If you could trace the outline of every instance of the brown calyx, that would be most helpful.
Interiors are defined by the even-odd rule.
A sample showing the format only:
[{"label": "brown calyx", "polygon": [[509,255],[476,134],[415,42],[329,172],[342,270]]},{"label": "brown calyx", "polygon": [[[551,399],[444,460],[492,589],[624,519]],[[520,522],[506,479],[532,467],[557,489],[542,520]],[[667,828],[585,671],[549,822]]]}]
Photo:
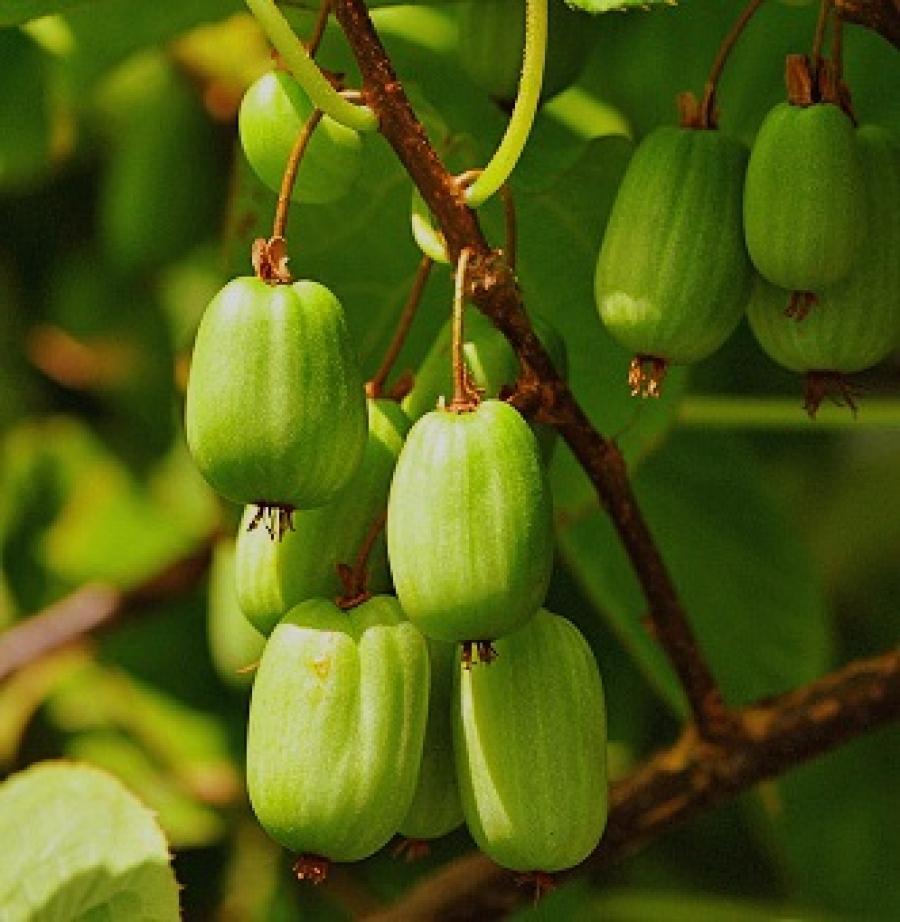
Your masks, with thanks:
[{"label": "brown calyx", "polygon": [[262,524],[273,541],[281,541],[286,533],[294,530],[293,515],[296,507],[286,504],[275,504],[257,500],[256,504],[257,510],[247,527],[247,531],[252,531]]},{"label": "brown calyx", "polygon": [[628,372],[628,380],[631,396],[640,396],[646,398],[659,398],[662,392],[662,388],[668,368],[668,362],[664,359],[655,356],[638,354],[631,361]]},{"label": "brown calyx", "polygon": [[429,855],[431,851],[430,845],[426,840],[404,837],[397,844],[392,851],[392,856],[397,859],[402,859],[407,863],[413,863],[423,859]]},{"label": "brown calyx", "polygon": [[818,295],[811,291],[792,291],[789,298],[788,303],[784,311],[784,315],[801,322],[819,302]]},{"label": "brown calyx", "polygon": [[855,418],[859,409],[857,403],[862,391],[859,385],[851,382],[846,376],[839,372],[829,371],[811,371],[806,374],[804,407],[810,418],[815,419],[818,409],[826,398],[835,405],[841,407],[847,406]]},{"label": "brown calyx", "polygon": [[533,887],[533,902],[536,906],[543,896],[556,889],[557,885],[556,881],[552,874],[541,871],[535,871],[520,874],[516,876],[516,884],[521,887]]},{"label": "brown calyx", "polygon": [[327,877],[330,864],[329,859],[316,855],[300,855],[293,865],[293,872],[299,881],[309,881],[316,885],[323,883]]},{"label": "brown calyx", "polygon": [[805,107],[825,103],[839,106],[856,125],[857,121],[853,108],[850,91],[833,62],[823,59],[815,61],[805,54],[791,54],[786,57],[785,70],[785,78],[788,100],[794,106]]},{"label": "brown calyx", "polygon": [[293,278],[288,268],[289,257],[286,240],[280,236],[274,236],[268,239],[257,238],[252,245],[251,260],[256,277],[270,285],[285,284],[291,284]]},{"label": "brown calyx", "polygon": [[498,654],[490,640],[483,640],[479,641],[466,641],[462,642],[461,661],[465,669],[468,670],[475,664],[479,664],[489,665],[497,658]]}]

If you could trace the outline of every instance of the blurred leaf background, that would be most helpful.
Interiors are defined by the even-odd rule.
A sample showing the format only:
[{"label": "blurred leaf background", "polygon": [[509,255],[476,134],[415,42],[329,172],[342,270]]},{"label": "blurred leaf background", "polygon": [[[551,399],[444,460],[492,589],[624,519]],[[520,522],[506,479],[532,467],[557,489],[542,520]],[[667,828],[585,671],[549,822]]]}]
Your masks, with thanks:
[{"label": "blurred leaf background", "polygon": [[[256,182],[235,145],[235,112],[245,86],[271,65],[267,44],[237,0],[200,0],[187,4],[11,1],[0,18],[0,434],[0,627],[11,626],[88,581],[130,588],[236,523],[236,510],[224,507],[195,473],[182,441],[181,406],[193,333],[209,297],[232,275],[249,273],[249,245],[271,222],[275,198]],[[594,48],[577,85],[545,106],[513,185],[521,220],[520,276],[528,304],[555,322],[569,343],[572,386],[601,430],[618,437],[635,472],[636,488],[729,701],[740,704],[808,681],[833,666],[897,643],[896,600],[900,595],[900,431],[823,431],[800,421],[795,431],[712,432],[681,425],[679,411],[692,394],[798,395],[798,383],[764,358],[744,327],[709,363],[672,376],[659,404],[634,403],[623,386],[628,357],[608,339],[597,321],[592,292],[593,266],[609,207],[635,141],[675,115],[675,92],[701,89],[711,58],[741,3],[682,0],[681,5],[585,18]],[[394,897],[436,864],[472,846],[463,832],[439,844],[425,862],[407,866],[384,854],[336,874],[315,892],[292,884],[286,857],[258,830],[244,798],[242,756],[249,678],[237,672],[258,657],[258,639],[234,635],[234,606],[214,567],[212,583],[22,670],[0,685],[0,768],[5,773],[59,755],[107,768],[155,811],[172,847],[185,918],[235,920],[354,917]],[[527,915],[608,920],[900,918],[900,791],[896,783],[900,737],[888,729],[789,775],[686,827],[600,877],[563,888]],[[610,526],[576,464],[561,445],[552,468],[560,555],[549,605],[577,621],[595,648],[607,687],[614,777],[675,736],[685,706],[674,676],[643,624],[642,598]],[[321,280],[341,297],[368,372],[376,368],[419,261],[409,229],[410,183],[378,136],[365,138],[366,170],[348,199],[294,210],[289,233],[294,272]],[[457,170],[483,163],[505,125],[505,115],[468,80],[458,62],[454,4],[379,9],[375,19],[435,143]],[[814,7],[770,3],[747,31],[720,88],[721,126],[749,142],[767,109],[781,98],[783,55],[810,46]],[[860,118],[900,128],[900,58],[879,36],[848,27],[845,68]],[[452,283],[446,268],[437,270],[399,365],[414,369],[448,314]],[[356,74],[338,30],[330,27],[320,57],[329,68]],[[897,357],[868,376],[871,392],[898,393]],[[502,216],[489,205],[485,227],[499,241]],[[289,14],[302,34],[312,17],[292,7]]]}]

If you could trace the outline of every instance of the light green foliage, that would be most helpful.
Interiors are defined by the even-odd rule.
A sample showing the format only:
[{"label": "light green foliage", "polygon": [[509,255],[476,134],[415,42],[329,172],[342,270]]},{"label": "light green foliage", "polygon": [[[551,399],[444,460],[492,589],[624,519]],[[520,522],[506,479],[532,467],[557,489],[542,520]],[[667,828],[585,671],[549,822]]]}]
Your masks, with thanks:
[{"label": "light green foliage", "polygon": [[345,613],[323,598],[302,603],[289,613],[269,638],[254,684],[248,727],[247,760],[248,790],[255,814],[270,835],[292,851],[342,861],[360,860],[381,848],[396,831],[412,802],[423,745],[428,703],[429,664],[426,643],[411,624],[404,621],[396,599],[380,595]]},{"label": "light green foliage", "polygon": [[605,705],[601,680],[591,649],[573,624],[542,609],[526,626],[496,642],[497,659],[489,665],[457,666],[454,735],[459,783],[467,826],[480,848],[501,865],[516,871],[558,871],[581,862],[597,845],[606,823],[607,802]]},{"label": "light green foliage", "polygon": [[166,843],[151,813],[112,776],[88,766],[59,763],[44,763],[9,778],[0,789],[0,839],[4,844],[4,859],[0,868],[0,914],[11,922],[25,922],[32,919],[65,920],[100,918],[114,922],[175,922],[179,917],[178,888],[170,866]]},{"label": "light green foliage", "polygon": [[213,300],[204,314],[195,344],[185,412],[188,444],[201,472],[218,491],[234,502],[245,504],[282,504],[309,509],[329,502],[351,478],[361,460],[366,440],[365,397],[354,348],[349,338],[341,305],[330,291],[314,281],[298,281],[289,286],[272,287],[257,278],[234,279]]},{"label": "light green foliage", "polygon": [[444,641],[489,640],[514,630],[532,617],[544,600],[552,566],[552,499],[535,438],[517,411],[501,401],[487,400],[470,413],[439,409],[420,419],[411,430],[397,466],[389,497],[387,531],[388,551],[397,593],[405,613],[427,636]]}]

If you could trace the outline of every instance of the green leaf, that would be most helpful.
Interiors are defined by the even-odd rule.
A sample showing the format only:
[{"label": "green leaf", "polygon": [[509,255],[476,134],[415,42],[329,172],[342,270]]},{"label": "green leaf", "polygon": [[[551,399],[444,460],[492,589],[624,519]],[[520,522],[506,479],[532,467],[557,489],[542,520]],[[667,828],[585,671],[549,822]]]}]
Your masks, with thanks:
[{"label": "green leaf", "polygon": [[111,922],[174,922],[179,918],[178,891],[165,840],[150,811],[112,777],[90,766],[57,763],[44,763],[9,778],[0,789],[0,836],[5,854],[0,869],[0,916],[11,921],[34,919],[56,920],[101,919]]},{"label": "green leaf", "polygon": [[[828,619],[819,575],[814,571],[805,545],[791,532],[762,481],[749,449],[737,438],[681,434],[672,440],[664,454],[655,456],[638,473],[635,490],[678,589],[699,640],[731,704],[737,704],[783,691],[819,676],[826,668],[829,654]],[[562,556],[598,608],[665,699],[677,711],[684,712],[683,697],[663,653],[642,624],[647,606],[609,519],[601,512],[561,519],[559,536]]]}]

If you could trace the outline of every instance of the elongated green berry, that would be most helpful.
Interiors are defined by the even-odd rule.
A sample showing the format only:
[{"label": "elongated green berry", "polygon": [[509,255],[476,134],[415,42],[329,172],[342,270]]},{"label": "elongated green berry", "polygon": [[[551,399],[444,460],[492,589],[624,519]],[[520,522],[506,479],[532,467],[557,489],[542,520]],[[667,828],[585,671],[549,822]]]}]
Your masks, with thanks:
[{"label": "elongated green berry", "polygon": [[718,349],[739,323],[749,291],[751,268],[743,241],[741,214],[746,152],[742,145],[719,132],[665,126],[651,133],[635,152],[618,193],[603,240],[596,271],[595,294],[601,318],[609,333],[630,352],[669,364],[690,364],[706,357]]},{"label": "elongated green berry", "polygon": [[786,293],[761,279],[757,281],[748,308],[749,325],[763,349],[774,361],[795,372],[833,372],[851,374],[871,367],[892,352],[900,322],[900,216],[896,208],[900,197],[900,152],[888,132],[876,125],[859,128],[857,136],[866,205],[870,215],[873,232],[849,276],[843,281],[820,292],[817,304],[801,322],[785,314]]},{"label": "elongated green berry", "polygon": [[380,595],[345,613],[325,599],[310,600],[294,608],[278,625],[268,641],[254,683],[249,718],[247,748],[247,782],[251,804],[261,824],[276,841],[293,851],[337,861],[356,861],[373,854],[394,835],[412,802],[421,758],[428,704],[429,664],[426,642],[410,623],[404,621],[396,599]]},{"label": "elongated green berry", "polygon": [[759,273],[771,283],[785,289],[817,292],[848,276],[866,237],[868,225],[862,174],[853,125],[839,107],[828,103],[804,107],[781,103],[768,114],[755,139],[747,171],[744,204],[744,224],[748,251]]},{"label": "elongated green berry", "polygon": [[211,485],[228,499],[241,504],[311,508],[330,502],[356,471],[366,444],[366,406],[362,380],[340,303],[328,289],[313,281],[299,281],[289,285],[271,286],[256,278],[238,278],[229,283],[211,302],[202,319],[195,344],[186,400],[186,427],[188,443],[195,462]]},{"label": "elongated green berry", "polygon": [[215,546],[210,570],[207,624],[208,640],[211,658],[218,674],[227,684],[237,687],[249,687],[253,680],[252,670],[247,671],[260,659],[266,640],[245,618],[238,603],[235,585],[235,544],[233,539],[221,539]]},{"label": "elongated green berry", "polygon": [[[396,403],[386,400],[368,400],[368,438],[361,463],[352,477],[329,504],[321,507],[296,513],[293,518],[293,529],[286,532],[280,542],[273,542],[263,527],[249,528],[256,515],[255,507],[247,507],[237,539],[237,593],[243,613],[259,631],[269,634],[284,613],[303,600],[315,597],[335,598],[342,594],[343,587],[338,575],[337,564],[352,564],[373,523],[385,510],[394,468],[410,424],[408,418]],[[369,554],[369,590],[374,593],[387,591],[391,586],[383,531]]]},{"label": "elongated green berry", "polygon": [[488,399],[471,412],[434,411],[421,418],[411,429],[398,463],[389,497],[387,531],[388,551],[398,597],[408,618],[427,636],[444,641],[487,641],[516,629],[536,613],[546,594],[553,561],[552,499],[534,435],[517,411],[503,402]]},{"label": "elongated green berry", "polygon": [[421,764],[414,798],[399,830],[402,835],[415,840],[430,840],[444,836],[462,824],[463,818],[457,783],[452,737],[452,724],[454,675],[458,659],[455,645],[429,639],[428,646],[431,664],[431,681],[428,716]]},{"label": "elongated green berry", "polygon": [[[239,130],[241,143],[248,161],[261,180],[274,192],[279,192],[284,171],[299,133],[313,111],[313,105],[295,78],[284,71],[272,71],[259,78],[247,91],[242,101],[239,116]],[[362,163],[361,142],[357,133],[326,116],[316,129],[305,151],[292,194],[293,201],[319,204],[334,201],[347,193],[360,172]]]},{"label": "elongated green berry", "polygon": [[500,865],[521,872],[562,870],[579,863],[597,846],[607,818],[606,725],[603,689],[596,662],[584,638],[570,622],[543,609],[521,629],[496,642],[497,658],[489,667],[468,669],[458,665],[454,723],[454,742],[460,791],[468,828],[480,849]]}]

